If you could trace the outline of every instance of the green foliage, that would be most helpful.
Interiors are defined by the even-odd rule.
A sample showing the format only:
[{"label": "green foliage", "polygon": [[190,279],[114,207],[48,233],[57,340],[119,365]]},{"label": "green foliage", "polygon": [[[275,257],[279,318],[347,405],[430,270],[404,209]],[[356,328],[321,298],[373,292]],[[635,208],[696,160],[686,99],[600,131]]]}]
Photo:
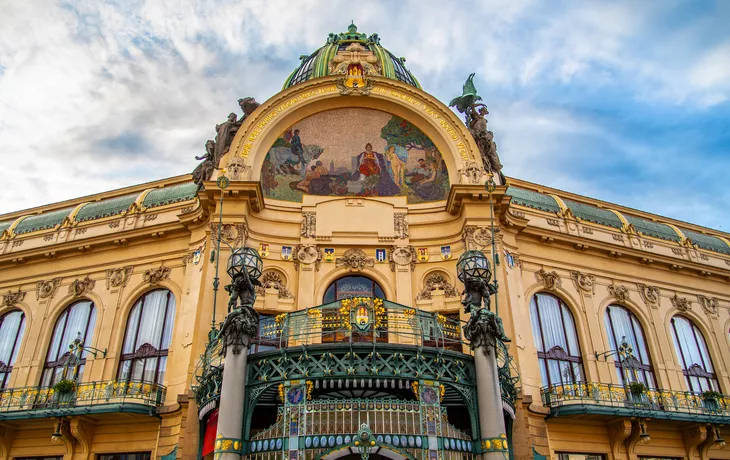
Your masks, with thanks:
[{"label": "green foliage", "polygon": [[61,394],[65,394],[73,392],[76,388],[76,382],[72,380],[65,379],[60,381],[53,385],[54,392]]},{"label": "green foliage", "polygon": [[716,391],[710,390],[709,390],[702,393],[702,398],[705,400],[712,399],[716,400],[722,397],[722,394]]},{"label": "green foliage", "polygon": [[413,148],[422,150],[435,149],[433,142],[419,129],[407,121],[394,115],[381,130],[381,137],[389,144],[402,146],[409,150]]},{"label": "green foliage", "polygon": [[631,382],[629,385],[629,389],[632,395],[637,396],[644,394],[647,390],[647,387],[641,382]]}]

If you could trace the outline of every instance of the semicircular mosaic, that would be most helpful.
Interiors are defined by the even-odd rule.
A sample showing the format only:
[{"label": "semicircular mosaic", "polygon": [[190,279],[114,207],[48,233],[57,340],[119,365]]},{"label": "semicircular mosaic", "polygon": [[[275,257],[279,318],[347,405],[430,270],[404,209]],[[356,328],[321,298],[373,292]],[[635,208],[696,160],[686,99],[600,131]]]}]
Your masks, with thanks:
[{"label": "semicircular mosaic", "polygon": [[326,196],[406,196],[409,203],[419,203],[446,199],[449,189],[448,173],[441,154],[431,139],[415,126],[403,118],[378,110],[362,108],[340,108],[317,113],[301,120],[282,133],[270,148],[262,165],[261,180],[265,196],[272,199],[301,202],[303,194]]}]

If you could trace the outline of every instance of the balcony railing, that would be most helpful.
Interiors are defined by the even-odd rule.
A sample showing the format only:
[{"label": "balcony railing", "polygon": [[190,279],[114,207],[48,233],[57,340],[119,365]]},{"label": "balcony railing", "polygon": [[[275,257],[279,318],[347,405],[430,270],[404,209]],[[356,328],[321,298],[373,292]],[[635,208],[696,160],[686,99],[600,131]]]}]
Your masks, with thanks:
[{"label": "balcony railing", "polygon": [[11,388],[0,390],[0,419],[30,418],[82,413],[121,412],[153,413],[163,404],[166,391],[164,386],[149,382],[125,380],[102,381],[79,383],[73,391],[65,393],[56,392],[52,387],[31,387]]},{"label": "balcony railing", "polygon": [[651,417],[669,419],[690,419],[695,420],[699,417],[703,419],[715,419],[723,417],[730,417],[730,397],[725,395],[715,398],[707,398],[700,393],[659,389],[649,389],[639,394],[633,394],[628,387],[621,385],[585,382],[556,385],[541,388],[542,403],[551,409],[554,414],[583,413],[598,413],[615,414],[626,413],[637,414],[652,412]]}]

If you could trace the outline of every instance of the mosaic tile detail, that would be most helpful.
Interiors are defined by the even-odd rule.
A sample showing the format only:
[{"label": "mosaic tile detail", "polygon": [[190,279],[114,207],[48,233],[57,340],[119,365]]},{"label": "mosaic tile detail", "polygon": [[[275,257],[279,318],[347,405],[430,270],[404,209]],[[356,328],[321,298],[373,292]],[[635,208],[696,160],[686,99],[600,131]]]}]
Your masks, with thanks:
[{"label": "mosaic tile detail", "polygon": [[145,208],[151,208],[194,199],[197,194],[197,186],[192,182],[154,189],[149,192],[143,200],[142,205]]},{"label": "mosaic tile detail", "polygon": [[510,186],[507,190],[506,194],[512,196],[512,203],[519,205],[524,206],[543,211],[556,213],[560,212],[560,208],[557,202],[551,196],[528,190]]},{"label": "mosaic tile detail", "polygon": [[274,199],[301,203],[303,194],[325,196],[406,196],[409,204],[445,200],[450,187],[448,173],[441,154],[431,139],[409,121],[382,111],[362,108],[342,108],[321,112],[297,122],[283,133],[270,148],[262,164],[261,179],[265,197]]},{"label": "mosaic tile detail", "polygon": [[54,228],[55,226],[60,225],[67,216],[73,211],[74,207],[70,207],[63,209],[30,216],[21,221],[14,230],[15,235],[19,235],[36,231]]}]

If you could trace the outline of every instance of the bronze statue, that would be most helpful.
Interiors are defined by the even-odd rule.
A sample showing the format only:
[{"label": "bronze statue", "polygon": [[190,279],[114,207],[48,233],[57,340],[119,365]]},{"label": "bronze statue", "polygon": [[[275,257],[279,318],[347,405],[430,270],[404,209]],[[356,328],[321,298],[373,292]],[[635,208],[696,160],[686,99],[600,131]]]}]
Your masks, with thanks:
[{"label": "bronze statue", "polygon": [[255,99],[254,97],[245,97],[238,100],[238,103],[243,112],[243,116],[240,120],[239,124],[242,124],[244,120],[256,110],[260,105]]},{"label": "bronze statue", "polygon": [[465,289],[463,293],[464,296],[461,302],[464,305],[465,313],[469,313],[484,308],[490,311],[490,299],[491,295],[497,292],[496,281],[494,285],[483,279],[475,277],[470,277],[465,280]]},{"label": "bronze statue", "polygon": [[229,312],[239,307],[238,303],[240,302],[240,307],[246,307],[252,308],[256,298],[256,286],[262,286],[258,279],[251,278],[247,270],[243,269],[232,278],[231,284],[225,286],[225,290],[230,294],[230,299],[228,305],[228,310]]},{"label": "bronze statue", "polygon": [[465,309],[465,313],[470,313],[470,318],[464,329],[465,336],[471,343],[472,347],[477,347],[485,344],[485,352],[489,352],[489,348],[494,347],[497,337],[503,342],[510,342],[510,339],[506,336],[501,318],[492,312],[490,308],[491,303],[490,298],[498,289],[496,280],[491,284],[487,280],[475,277],[470,277],[465,280],[464,297],[461,302]]},{"label": "bronze statue", "polygon": [[455,107],[461,113],[465,114],[466,125],[475,140],[480,151],[480,155],[485,169],[499,176],[503,185],[505,182],[505,178],[501,172],[502,166],[497,153],[497,149],[493,132],[488,130],[486,117],[489,113],[486,105],[482,103],[478,103],[482,98],[478,94],[473,82],[474,73],[469,75],[463,86],[463,91],[462,95],[455,98],[450,102],[449,107]]},{"label": "bronze statue", "polygon": [[230,147],[234,136],[239,126],[237,119],[237,114],[231,112],[228,117],[227,121],[215,126],[216,134],[214,156],[216,165],[225,153],[227,153]]},{"label": "bronze statue", "polygon": [[214,143],[211,139],[206,142],[206,154],[202,156],[195,156],[196,160],[203,160],[194,170],[192,173],[194,183],[198,186],[197,191],[203,190],[203,182],[209,180],[212,176],[217,164],[214,157]]}]

